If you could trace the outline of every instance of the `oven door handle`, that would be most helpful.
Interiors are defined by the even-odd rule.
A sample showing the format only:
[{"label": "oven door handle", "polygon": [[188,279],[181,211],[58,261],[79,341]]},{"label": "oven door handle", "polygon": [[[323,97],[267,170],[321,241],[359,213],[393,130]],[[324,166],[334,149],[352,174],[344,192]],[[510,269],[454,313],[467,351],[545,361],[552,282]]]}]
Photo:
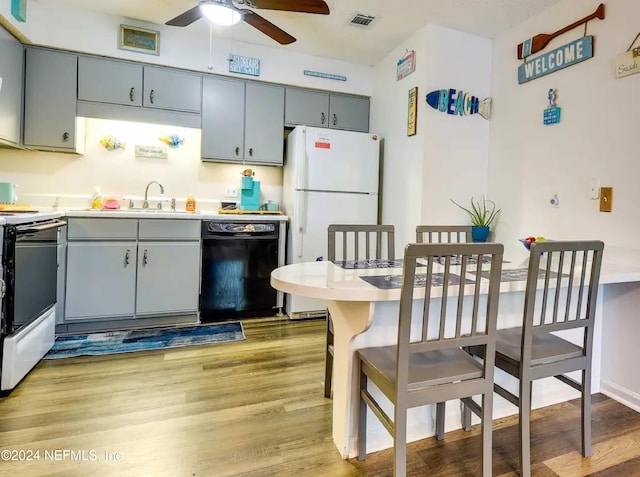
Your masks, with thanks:
[{"label": "oven door handle", "polygon": [[66,225],[65,221],[57,220],[52,221],[44,223],[40,225],[29,224],[25,225],[20,225],[16,227],[16,231],[21,234],[33,233],[42,231],[54,228],[58,228]]}]

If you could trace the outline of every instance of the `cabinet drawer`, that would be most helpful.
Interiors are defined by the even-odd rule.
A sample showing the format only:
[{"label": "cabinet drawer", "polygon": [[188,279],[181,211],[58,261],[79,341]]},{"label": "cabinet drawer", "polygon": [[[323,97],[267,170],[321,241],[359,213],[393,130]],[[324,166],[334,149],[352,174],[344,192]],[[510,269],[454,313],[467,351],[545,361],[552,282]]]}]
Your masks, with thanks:
[{"label": "cabinet drawer", "polygon": [[121,219],[117,218],[105,219],[84,218],[82,219],[69,219],[67,229],[68,240],[79,239],[131,239],[135,240],[137,237],[137,219]]},{"label": "cabinet drawer", "polygon": [[141,219],[139,223],[139,239],[162,239],[185,240],[200,240],[200,220],[168,219]]}]

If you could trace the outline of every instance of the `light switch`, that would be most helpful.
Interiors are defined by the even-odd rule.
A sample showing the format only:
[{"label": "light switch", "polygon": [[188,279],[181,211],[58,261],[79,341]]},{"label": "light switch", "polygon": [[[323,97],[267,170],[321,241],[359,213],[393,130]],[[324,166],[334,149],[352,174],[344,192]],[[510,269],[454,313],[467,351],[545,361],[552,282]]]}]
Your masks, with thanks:
[{"label": "light switch", "polygon": [[612,212],[613,187],[602,187],[600,190],[600,212]]}]

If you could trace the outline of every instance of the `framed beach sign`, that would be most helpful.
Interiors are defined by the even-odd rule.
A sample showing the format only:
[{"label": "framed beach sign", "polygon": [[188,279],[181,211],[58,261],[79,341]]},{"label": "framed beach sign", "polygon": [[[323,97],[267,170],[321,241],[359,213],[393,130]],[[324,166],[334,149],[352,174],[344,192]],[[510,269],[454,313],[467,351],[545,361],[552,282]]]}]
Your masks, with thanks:
[{"label": "framed beach sign", "polygon": [[130,26],[121,24],[119,32],[118,47],[120,49],[149,54],[159,55],[159,31],[150,30],[138,27]]}]

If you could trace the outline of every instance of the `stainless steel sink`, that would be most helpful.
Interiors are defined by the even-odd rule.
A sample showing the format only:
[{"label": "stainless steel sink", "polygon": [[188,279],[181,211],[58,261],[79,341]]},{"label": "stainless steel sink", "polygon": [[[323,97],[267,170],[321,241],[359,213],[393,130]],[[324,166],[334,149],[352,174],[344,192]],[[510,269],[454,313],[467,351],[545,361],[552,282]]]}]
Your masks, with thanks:
[{"label": "stainless steel sink", "polygon": [[199,211],[194,212],[190,212],[182,210],[159,209],[145,208],[139,208],[117,209],[95,209],[87,208],[86,211],[98,212],[102,212],[107,214],[111,213],[115,214],[120,213],[134,212],[132,213],[154,214],[198,214]]}]

